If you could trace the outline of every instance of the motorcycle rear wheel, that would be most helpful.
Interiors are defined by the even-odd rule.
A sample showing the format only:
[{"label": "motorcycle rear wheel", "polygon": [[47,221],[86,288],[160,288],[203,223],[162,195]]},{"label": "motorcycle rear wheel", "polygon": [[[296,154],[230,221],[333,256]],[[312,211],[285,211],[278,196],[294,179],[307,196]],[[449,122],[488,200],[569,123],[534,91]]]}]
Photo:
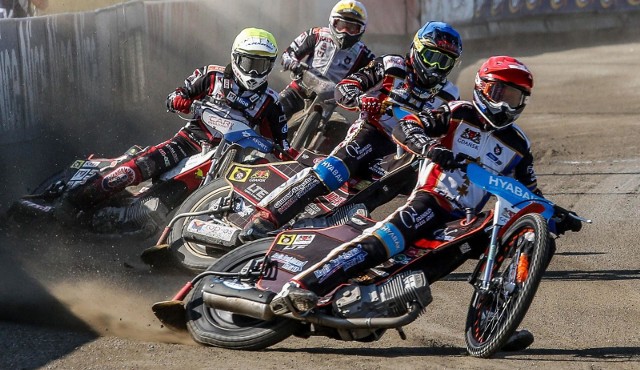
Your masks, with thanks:
[{"label": "motorcycle rear wheel", "polygon": [[[202,243],[183,239],[183,230],[191,221],[195,217],[185,217],[175,222],[166,242],[170,245],[169,249],[174,259],[184,267],[194,272],[201,272],[205,270],[215,262],[224,253]],[[184,201],[176,211],[175,214],[177,214],[206,210],[213,201],[228,195],[232,189],[231,185],[227,183],[224,179],[219,179],[199,188],[188,197]]]},{"label": "motorcycle rear wheel", "polygon": [[[229,349],[254,350],[263,349],[280,342],[292,335],[299,326],[298,322],[280,317],[270,321],[264,321],[209,307],[204,304],[202,294],[203,287],[211,281],[211,277],[204,277],[193,289],[189,301],[186,306],[187,327],[194,340],[199,343]],[[217,260],[209,269],[222,272],[237,272],[250,261],[256,259],[262,259],[266,254],[273,240],[273,238],[254,241],[237,248]]]},{"label": "motorcycle rear wheel", "polygon": [[[492,274],[493,278],[487,291],[482,291],[477,283],[469,306],[465,331],[465,340],[468,353],[475,357],[488,358],[500,350],[521,323],[533,300],[547,265],[551,242],[549,235],[547,222],[540,214],[527,214],[515,222],[502,237]],[[484,264],[487,259],[482,259],[479,263]]]}]

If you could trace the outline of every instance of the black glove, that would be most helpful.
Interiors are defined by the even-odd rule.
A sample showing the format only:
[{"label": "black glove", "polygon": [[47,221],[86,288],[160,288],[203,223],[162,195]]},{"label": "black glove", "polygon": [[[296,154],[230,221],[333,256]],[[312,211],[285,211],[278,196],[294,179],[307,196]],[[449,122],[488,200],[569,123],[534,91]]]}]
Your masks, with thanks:
[{"label": "black glove", "polygon": [[431,112],[432,116],[433,114],[434,119],[438,121],[443,124],[448,124],[449,121],[451,116],[451,111],[450,107],[446,104],[444,104],[433,110]]},{"label": "black glove", "polygon": [[289,70],[295,74],[299,74],[303,72],[306,69],[304,65],[298,61],[293,59],[286,59],[288,60],[283,60],[283,66],[284,70]]},{"label": "black glove", "polygon": [[554,217],[558,218],[557,219],[556,224],[556,234],[561,235],[568,231],[572,231],[577,232],[581,230],[582,226],[582,222],[579,220],[569,215],[570,213],[575,215],[575,213],[569,211],[556,206],[556,211]]},{"label": "black glove", "polygon": [[433,145],[428,149],[426,153],[426,157],[430,159],[435,163],[439,165],[445,170],[450,170],[455,168],[456,163],[454,155],[452,151],[442,146],[437,145]]}]

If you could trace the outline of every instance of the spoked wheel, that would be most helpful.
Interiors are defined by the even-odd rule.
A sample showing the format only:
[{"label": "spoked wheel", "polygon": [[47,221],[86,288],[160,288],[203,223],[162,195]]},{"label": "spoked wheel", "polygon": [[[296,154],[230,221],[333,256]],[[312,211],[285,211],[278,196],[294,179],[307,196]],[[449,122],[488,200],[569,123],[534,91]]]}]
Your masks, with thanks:
[{"label": "spoked wheel", "polygon": [[[473,356],[487,358],[498,352],[514,332],[523,319],[534,297],[546,267],[551,242],[546,221],[540,214],[527,214],[514,223],[503,236],[498,250],[490,284],[487,290],[482,289],[479,282],[474,284],[475,292],[472,297],[467,317],[465,339],[468,352]],[[479,263],[485,263],[484,259]]]},{"label": "spoked wheel", "polygon": [[[195,272],[200,272],[205,270],[212,264],[231,247],[221,248],[190,240],[183,238],[184,230],[195,217],[186,217],[176,221],[167,240],[172,256],[184,267]],[[211,204],[230,194],[231,190],[231,186],[223,179],[218,179],[198,189],[188,197],[176,211],[175,214],[198,212],[208,209]],[[208,216],[196,216],[205,220]]]},{"label": "spoked wheel", "polygon": [[[283,340],[292,335],[298,326],[298,322],[283,318],[279,318],[269,321],[265,321],[206,306],[203,301],[202,293],[203,287],[211,282],[212,277],[204,277],[192,291],[192,295],[186,307],[187,321],[187,327],[195,341],[204,344],[230,349],[257,350],[266,348]],[[255,259],[262,260],[274,239],[270,238],[255,241],[237,248],[216,261],[209,269],[222,272],[237,272],[250,261]]]}]

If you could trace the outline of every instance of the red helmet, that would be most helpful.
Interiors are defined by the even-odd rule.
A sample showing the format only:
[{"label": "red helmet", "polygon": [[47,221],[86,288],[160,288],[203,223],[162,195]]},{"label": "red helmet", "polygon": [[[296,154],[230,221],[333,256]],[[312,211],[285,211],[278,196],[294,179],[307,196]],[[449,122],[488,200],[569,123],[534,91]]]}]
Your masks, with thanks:
[{"label": "red helmet", "polygon": [[473,96],[473,103],[487,121],[496,128],[502,128],[508,126],[516,120],[525,108],[533,86],[532,74],[526,66],[515,58],[507,56],[493,56],[483,63],[476,75]]}]

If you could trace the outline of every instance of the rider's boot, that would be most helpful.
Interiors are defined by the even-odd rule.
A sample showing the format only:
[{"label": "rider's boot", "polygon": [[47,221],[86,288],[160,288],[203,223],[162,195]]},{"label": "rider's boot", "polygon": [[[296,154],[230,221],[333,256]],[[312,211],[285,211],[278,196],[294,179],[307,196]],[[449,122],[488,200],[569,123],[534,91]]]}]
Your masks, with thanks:
[{"label": "rider's boot", "polygon": [[321,181],[316,172],[309,168],[299,173],[269,195],[265,205],[261,205],[261,211],[255,214],[242,231],[239,237],[244,242],[266,237],[269,232],[276,229],[292,219],[299,213],[312,201],[317,197],[328,194],[330,192],[325,184]]},{"label": "rider's boot", "polygon": [[534,341],[534,336],[529,330],[524,329],[515,331],[503,346],[501,351],[507,351],[511,352],[516,351],[521,351],[529,347]]},{"label": "rider's boot", "polygon": [[275,314],[282,314],[292,312],[297,314],[304,315],[308,313],[315,308],[318,301],[318,296],[313,292],[302,288],[295,282],[289,282],[284,285],[281,291],[274,297],[270,303],[270,307]]},{"label": "rider's boot", "polygon": [[167,222],[168,209],[155,197],[148,197],[142,199],[127,206],[119,207],[105,207],[94,214],[92,221],[92,229],[96,232],[106,234],[134,234],[146,237],[153,235]]}]

